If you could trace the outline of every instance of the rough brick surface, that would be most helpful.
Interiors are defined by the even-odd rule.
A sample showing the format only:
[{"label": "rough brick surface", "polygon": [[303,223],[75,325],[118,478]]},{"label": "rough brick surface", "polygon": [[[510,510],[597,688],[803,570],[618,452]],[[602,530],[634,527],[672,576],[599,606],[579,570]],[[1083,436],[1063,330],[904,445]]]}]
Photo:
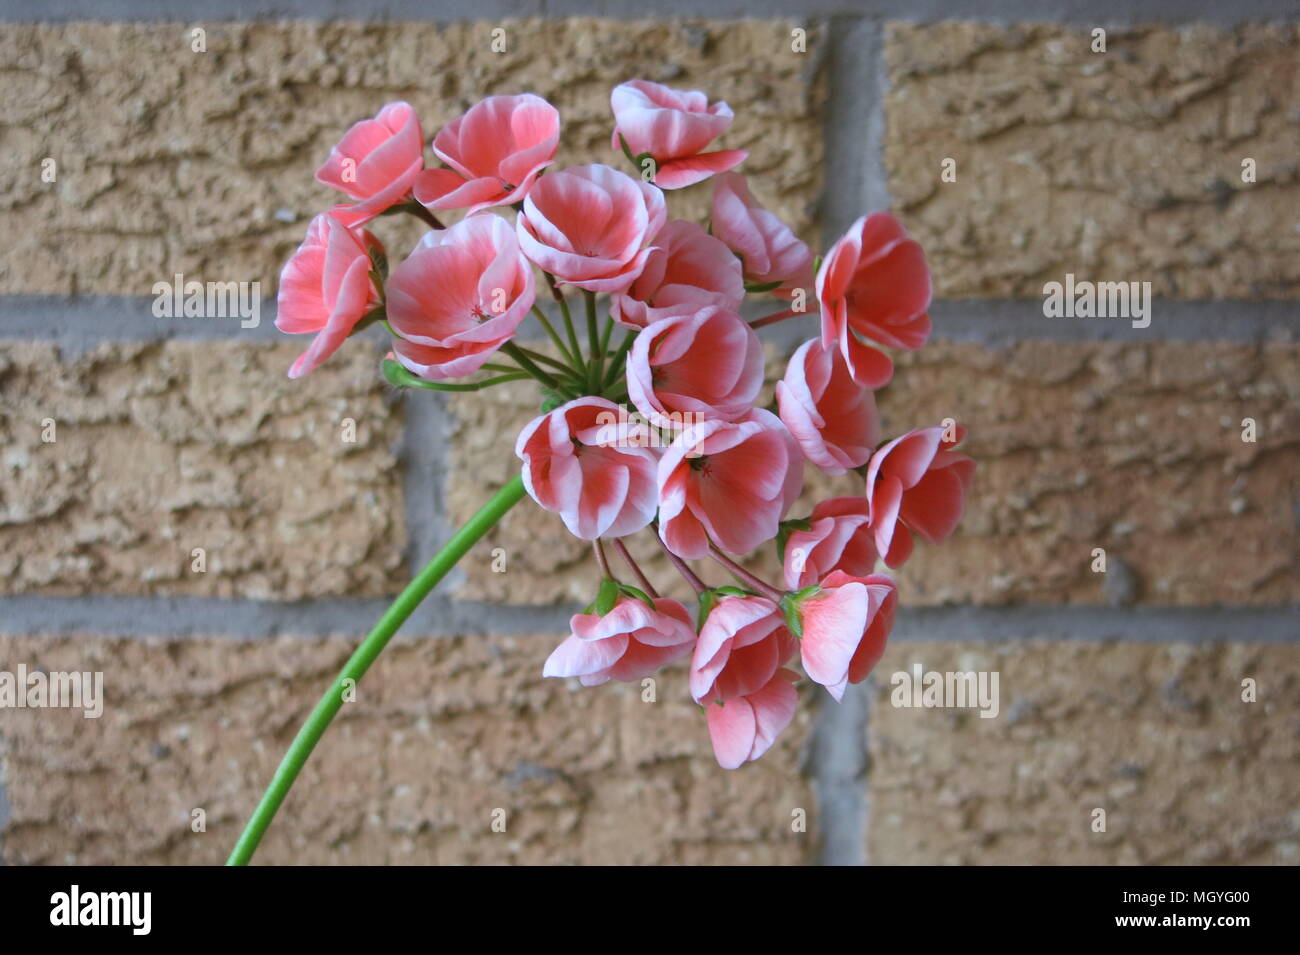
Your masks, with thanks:
[{"label": "rough brick surface", "polygon": [[[921,543],[899,576],[904,599],[918,603],[1100,603],[1136,601],[1158,605],[1273,604],[1300,600],[1300,541],[1296,533],[1296,476],[1300,455],[1300,349],[1293,345],[1247,346],[1201,343],[1121,344],[1028,342],[997,350],[974,345],[935,344],[900,361],[896,381],[880,395],[885,435],[951,418],[970,426],[967,448],[980,464],[959,533],[939,547]],[[1241,421],[1248,416],[1256,420],[1257,442],[1243,443]],[[1107,574],[1092,572],[1093,550],[1107,550]],[[1115,574],[1133,578],[1131,587],[1117,585]]]},{"label": "rough brick surface", "polygon": [[[191,24],[4,25],[0,30],[0,63],[6,65],[2,144],[17,174],[0,183],[0,225],[14,243],[0,264],[0,292],[55,293],[86,291],[141,294],[179,270],[193,280],[262,281],[270,291],[283,261],[300,242],[308,218],[341,198],[312,179],[314,171],[351,122],[373,115],[387,100],[406,99],[419,110],[427,140],[475,101],[490,94],[532,91],[552,99],[564,119],[560,164],[599,162],[626,167],[626,160],[609,147],[611,85],[639,76],[726,99],[738,115],[722,146],[751,150],[743,170],[754,177],[755,194],[808,236],[821,168],[819,32],[811,29],[807,54],[791,52],[790,23],[772,21],[655,23],[575,19],[555,22],[509,21],[451,25],[420,23],[208,23],[206,53],[191,52]],[[389,218],[376,227],[394,262],[404,256],[418,231]],[[708,188],[702,187],[674,200],[680,214],[698,216],[706,209]],[[41,182],[41,161],[49,156],[59,163],[56,183]],[[508,52],[492,52],[493,28],[505,28]]]},{"label": "rough brick surface", "polygon": [[[1159,605],[1274,604],[1300,600],[1300,551],[1295,526],[1296,475],[1300,446],[1300,348],[1287,344],[1256,346],[1202,343],[1023,343],[1004,348],[936,342],[916,353],[898,356],[896,379],[878,395],[885,437],[954,418],[971,429],[966,448],[980,463],[958,534],[940,546],[921,543],[898,575],[904,601],[912,604],[1103,603],[1136,601]],[[592,600],[596,574],[587,546],[567,535],[560,520],[526,499],[470,557],[461,596],[516,603]],[[512,447],[518,431],[536,412],[535,387],[527,384],[456,398],[450,505],[457,521],[467,517],[519,466]],[[805,494],[791,515],[804,515],[821,498],[862,493],[861,479],[852,474],[829,479],[809,465]],[[645,532],[632,539],[657,581],[671,584],[674,578]],[[507,550],[506,574],[492,573],[490,552],[498,546]],[[1093,548],[1107,550],[1107,574],[1092,572]],[[1257,442],[1243,443],[1241,421],[1255,418]],[[765,548],[757,565],[775,579],[775,561]],[[784,364],[773,359],[768,374],[781,375]]]},{"label": "rough brick surface", "polygon": [[[1300,101],[1300,33],[1295,25],[1110,29],[1105,53],[1092,53],[1090,28],[1024,24],[1008,26],[947,22],[928,25],[890,24],[887,43],[889,81],[885,159],[896,208],[931,257],[938,292],[945,296],[1041,296],[1043,284],[1072,272],[1082,279],[1151,281],[1156,294],[1176,298],[1295,297],[1300,291],[1300,165],[1300,133],[1295,104]],[[957,182],[941,182],[941,161],[957,161]],[[1256,182],[1242,182],[1244,158],[1256,160]]]},{"label": "rough brick surface", "polygon": [[[255,858],[264,863],[799,863],[811,856],[818,820],[811,793],[797,766],[813,715],[808,706],[765,759],[736,772],[723,771],[713,760],[703,716],[686,694],[684,669],[676,668],[659,678],[656,703],[642,702],[641,688],[619,684],[589,689],[539,676],[557,635],[539,637],[399,640],[387,649],[313,755]],[[103,670],[107,708],[98,721],[69,710],[0,710],[0,761],[12,817],[0,836],[0,855],[8,864],[217,863],[223,859],[302,720],[348,655],[353,642],[339,639],[143,641],[130,639],[0,638],[0,669],[13,671],[19,662],[52,670]],[[191,832],[193,809],[205,809],[207,832]],[[791,831],[795,809],[807,811],[808,833]],[[493,810],[506,810],[506,832],[492,832]]]},{"label": "rough brick surface", "polygon": [[[285,372],[302,346],[219,343],[117,344],[62,358],[52,345],[8,342],[0,351],[0,593],[188,594],[279,600],[331,595],[372,595],[401,589],[405,535],[401,473],[393,454],[401,433],[401,410],[378,377],[377,353],[365,345],[348,348],[306,379],[289,381]],[[194,548],[206,550],[206,572],[193,572]],[[355,443],[344,440],[347,418],[355,420]]]},{"label": "rough brick surface", "polygon": [[[870,714],[868,861],[883,864],[1295,864],[1300,858],[1300,708],[1300,666],[1293,646],[1093,644],[1032,642],[1000,647],[923,642],[892,646],[872,678],[878,688]],[[981,719],[975,710],[896,708],[890,703],[890,674],[921,663],[926,671],[998,670],[1001,714],[995,719]],[[1257,703],[1242,702],[1243,679],[1256,680]],[[1106,832],[1092,832],[1093,809],[1106,810]]]}]

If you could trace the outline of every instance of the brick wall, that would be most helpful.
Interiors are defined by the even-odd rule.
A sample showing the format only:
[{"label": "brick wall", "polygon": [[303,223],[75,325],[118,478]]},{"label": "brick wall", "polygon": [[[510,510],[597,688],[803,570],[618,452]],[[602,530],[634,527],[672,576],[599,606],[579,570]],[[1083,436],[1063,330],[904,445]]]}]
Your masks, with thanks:
[{"label": "brick wall", "polygon": [[[153,318],[149,289],[170,277],[273,282],[309,217],[332,198],[310,173],[346,124],[398,96],[418,107],[427,136],[482,95],[531,89],[553,100],[565,118],[563,161],[608,157],[608,87],[630,75],[707,90],[737,111],[727,146],[751,150],[745,170],[767,203],[822,249],[860,212],[889,206],[928,249],[938,291],[935,337],[878,397],[886,433],[951,416],[967,424],[979,471],[960,532],[943,547],[921,547],[899,575],[903,610],[886,661],[838,707],[803,686],[800,716],[772,754],[734,774],[717,769],[680,669],[664,675],[656,703],[621,684],[582,691],[540,676],[541,664],[594,582],[584,549],[527,500],[477,546],[380,659],[313,757],[257,856],[264,862],[881,863],[1296,863],[1300,849],[1300,554],[1300,358],[1294,302],[1300,291],[1300,36],[1292,12],[1267,2],[1181,16],[1159,4],[1136,26],[1122,4],[1098,18],[1043,22],[1014,2],[1002,10],[818,4],[800,13],[764,2],[680,4],[660,18],[614,3],[610,19],[568,18],[564,2],[508,20],[484,2],[432,22],[399,3],[374,10],[399,22],[320,22],[300,3],[289,21],[236,20],[218,2],[151,22],[148,5],[120,3],[118,22],[57,2],[44,23],[0,22],[0,145],[14,173],[0,187],[0,629],[0,665],[104,671],[107,701],[101,720],[50,710],[0,710],[0,858],[9,863],[220,862],[313,702],[403,581],[514,470],[513,437],[536,407],[526,386],[456,397],[396,394],[378,379],[375,349],[354,347],[298,383],[283,376],[296,351],[270,324]],[[892,706],[888,674],[913,667],[998,671],[999,717]],[[1153,283],[1152,324],[1043,317],[1042,285],[1065,275]],[[807,327],[776,326],[769,358],[774,373]],[[806,503],[853,482],[811,477]],[[687,191],[673,211],[698,217],[703,191]],[[414,235],[386,219],[390,251]],[[1107,52],[1091,51],[1093,26],[1107,27]],[[193,27],[205,27],[208,53],[190,51]],[[807,53],[790,50],[793,28],[807,30]],[[57,160],[57,182],[40,181],[44,158]],[[504,55],[489,48],[496,27],[510,38]],[[1257,703],[1240,699],[1245,678],[1257,680]],[[1092,571],[1094,547],[1107,550],[1107,572]]]}]

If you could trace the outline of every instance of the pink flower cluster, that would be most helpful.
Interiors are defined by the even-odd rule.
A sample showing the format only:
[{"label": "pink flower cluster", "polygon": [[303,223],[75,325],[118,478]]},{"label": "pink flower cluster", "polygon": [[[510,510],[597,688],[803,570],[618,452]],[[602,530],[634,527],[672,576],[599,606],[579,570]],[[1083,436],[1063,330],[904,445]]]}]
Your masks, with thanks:
[{"label": "pink flower cluster", "polygon": [[[420,123],[411,105],[396,102],[349,130],[316,174],[352,200],[318,216],[281,275],[277,324],[283,331],[316,335],[289,375],[313,371],[358,329],[381,322],[392,337],[384,375],[399,386],[470,391],[531,376],[542,384],[542,413],[523,428],[515,445],[527,494],[592,546],[601,574],[599,592],[543,666],[545,676],[577,678],[583,685],[642,680],[674,661],[689,659],[688,692],[703,707],[718,763],[732,769],[761,756],[795,717],[799,672],[840,700],[848,684],[862,682],[881,657],[898,606],[897,586],[876,565],[898,568],[910,557],[915,536],[933,544],[948,538],[959,522],[976,463],[957,449],[965,430],[949,420],[883,441],[873,392],[890,382],[894,364],[882,348],[916,350],[929,339],[931,282],[924,254],[894,217],[883,211],[858,219],[820,260],[779,217],[756,201],[744,176],[731,171],[747,157],[745,150],[711,148],[734,119],[730,108],[705,96],[635,79],[612,91],[612,147],[633,161],[633,175],[600,163],[552,169],[560,142],[560,113],[537,95],[490,96],[442,128],[431,144],[439,165],[426,167]],[[820,329],[794,352],[769,404],[763,401],[764,353],[756,329],[814,312]],[[698,598],[698,612],[656,591],[621,540],[644,530],[654,537]],[[432,227],[390,274],[382,244],[364,227],[392,212],[410,212]],[[844,496],[820,501],[805,518],[790,518],[809,464],[851,483]],[[708,224],[671,218],[666,193],[712,180]],[[738,559],[775,543],[783,579],[772,585]],[[531,312],[551,338],[554,350],[539,353],[516,335]],[[751,321],[740,315],[747,294],[779,299],[780,310]],[[687,561],[716,562],[733,582],[708,586]],[[585,302],[589,353],[575,334],[569,302]],[[601,541],[613,542],[637,583],[617,578]],[[550,316],[537,300],[540,287],[554,302]],[[446,228],[437,215],[457,211],[463,216]],[[624,329],[621,346],[609,343],[614,328]],[[561,313],[568,339],[550,321]]]}]

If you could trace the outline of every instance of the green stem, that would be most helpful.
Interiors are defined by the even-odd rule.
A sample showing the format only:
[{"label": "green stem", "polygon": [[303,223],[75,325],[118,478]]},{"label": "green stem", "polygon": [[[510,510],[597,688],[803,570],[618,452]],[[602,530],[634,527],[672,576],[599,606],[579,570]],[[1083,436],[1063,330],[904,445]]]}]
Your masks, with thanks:
[{"label": "green stem", "polygon": [[557,388],[559,384],[553,376],[543,370],[537,365],[513,342],[507,342],[501,346],[501,351],[509,355],[524,369],[543,384],[553,389]]},{"label": "green stem", "polygon": [[591,394],[598,395],[601,391],[603,359],[600,349],[600,337],[596,307],[596,293],[585,289],[584,294],[586,309],[587,330],[591,361],[589,366],[588,387]]},{"label": "green stem", "polygon": [[603,383],[604,389],[607,390],[619,377],[625,357],[632,346],[638,333],[634,330],[629,330],[618,350],[612,358],[611,365]]},{"label": "green stem", "polygon": [[449,383],[422,381],[411,386],[425,389],[452,392],[476,392],[503,383],[515,381],[532,379],[532,375],[526,372],[512,370],[512,373],[503,374],[473,383]]},{"label": "green stem", "polygon": [[532,311],[551,339],[566,362],[576,364],[575,356],[571,353],[540,307],[535,304]]},{"label": "green stem", "polygon": [[518,345],[520,351],[539,364],[545,364],[571,377],[577,374],[573,368],[563,362],[544,354]]},{"label": "green stem", "polygon": [[317,704],[295,738],[227,861],[227,865],[246,865],[317,743],[342,705],[347,681],[354,687],[400,627],[429,593],[470,549],[525,493],[522,478],[516,475],[464,524],[400,594],[344,666],[329,689]]},{"label": "green stem", "polygon": [[574,360],[574,366],[585,376],[586,370],[582,350],[572,320],[571,314],[567,300],[563,294],[559,291],[558,286],[551,285],[560,307],[570,345],[570,349]]}]

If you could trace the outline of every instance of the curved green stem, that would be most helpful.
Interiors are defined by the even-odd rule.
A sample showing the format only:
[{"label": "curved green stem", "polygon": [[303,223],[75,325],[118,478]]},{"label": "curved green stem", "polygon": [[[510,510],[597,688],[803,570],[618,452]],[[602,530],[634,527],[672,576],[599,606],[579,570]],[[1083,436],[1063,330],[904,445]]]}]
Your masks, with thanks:
[{"label": "curved green stem", "polygon": [[227,860],[227,865],[246,865],[317,743],[343,704],[345,693],[353,689],[399,628],[429,593],[469,550],[525,493],[522,478],[516,475],[464,524],[400,594],[344,666],[333,683],[315,707],[295,738]]}]

